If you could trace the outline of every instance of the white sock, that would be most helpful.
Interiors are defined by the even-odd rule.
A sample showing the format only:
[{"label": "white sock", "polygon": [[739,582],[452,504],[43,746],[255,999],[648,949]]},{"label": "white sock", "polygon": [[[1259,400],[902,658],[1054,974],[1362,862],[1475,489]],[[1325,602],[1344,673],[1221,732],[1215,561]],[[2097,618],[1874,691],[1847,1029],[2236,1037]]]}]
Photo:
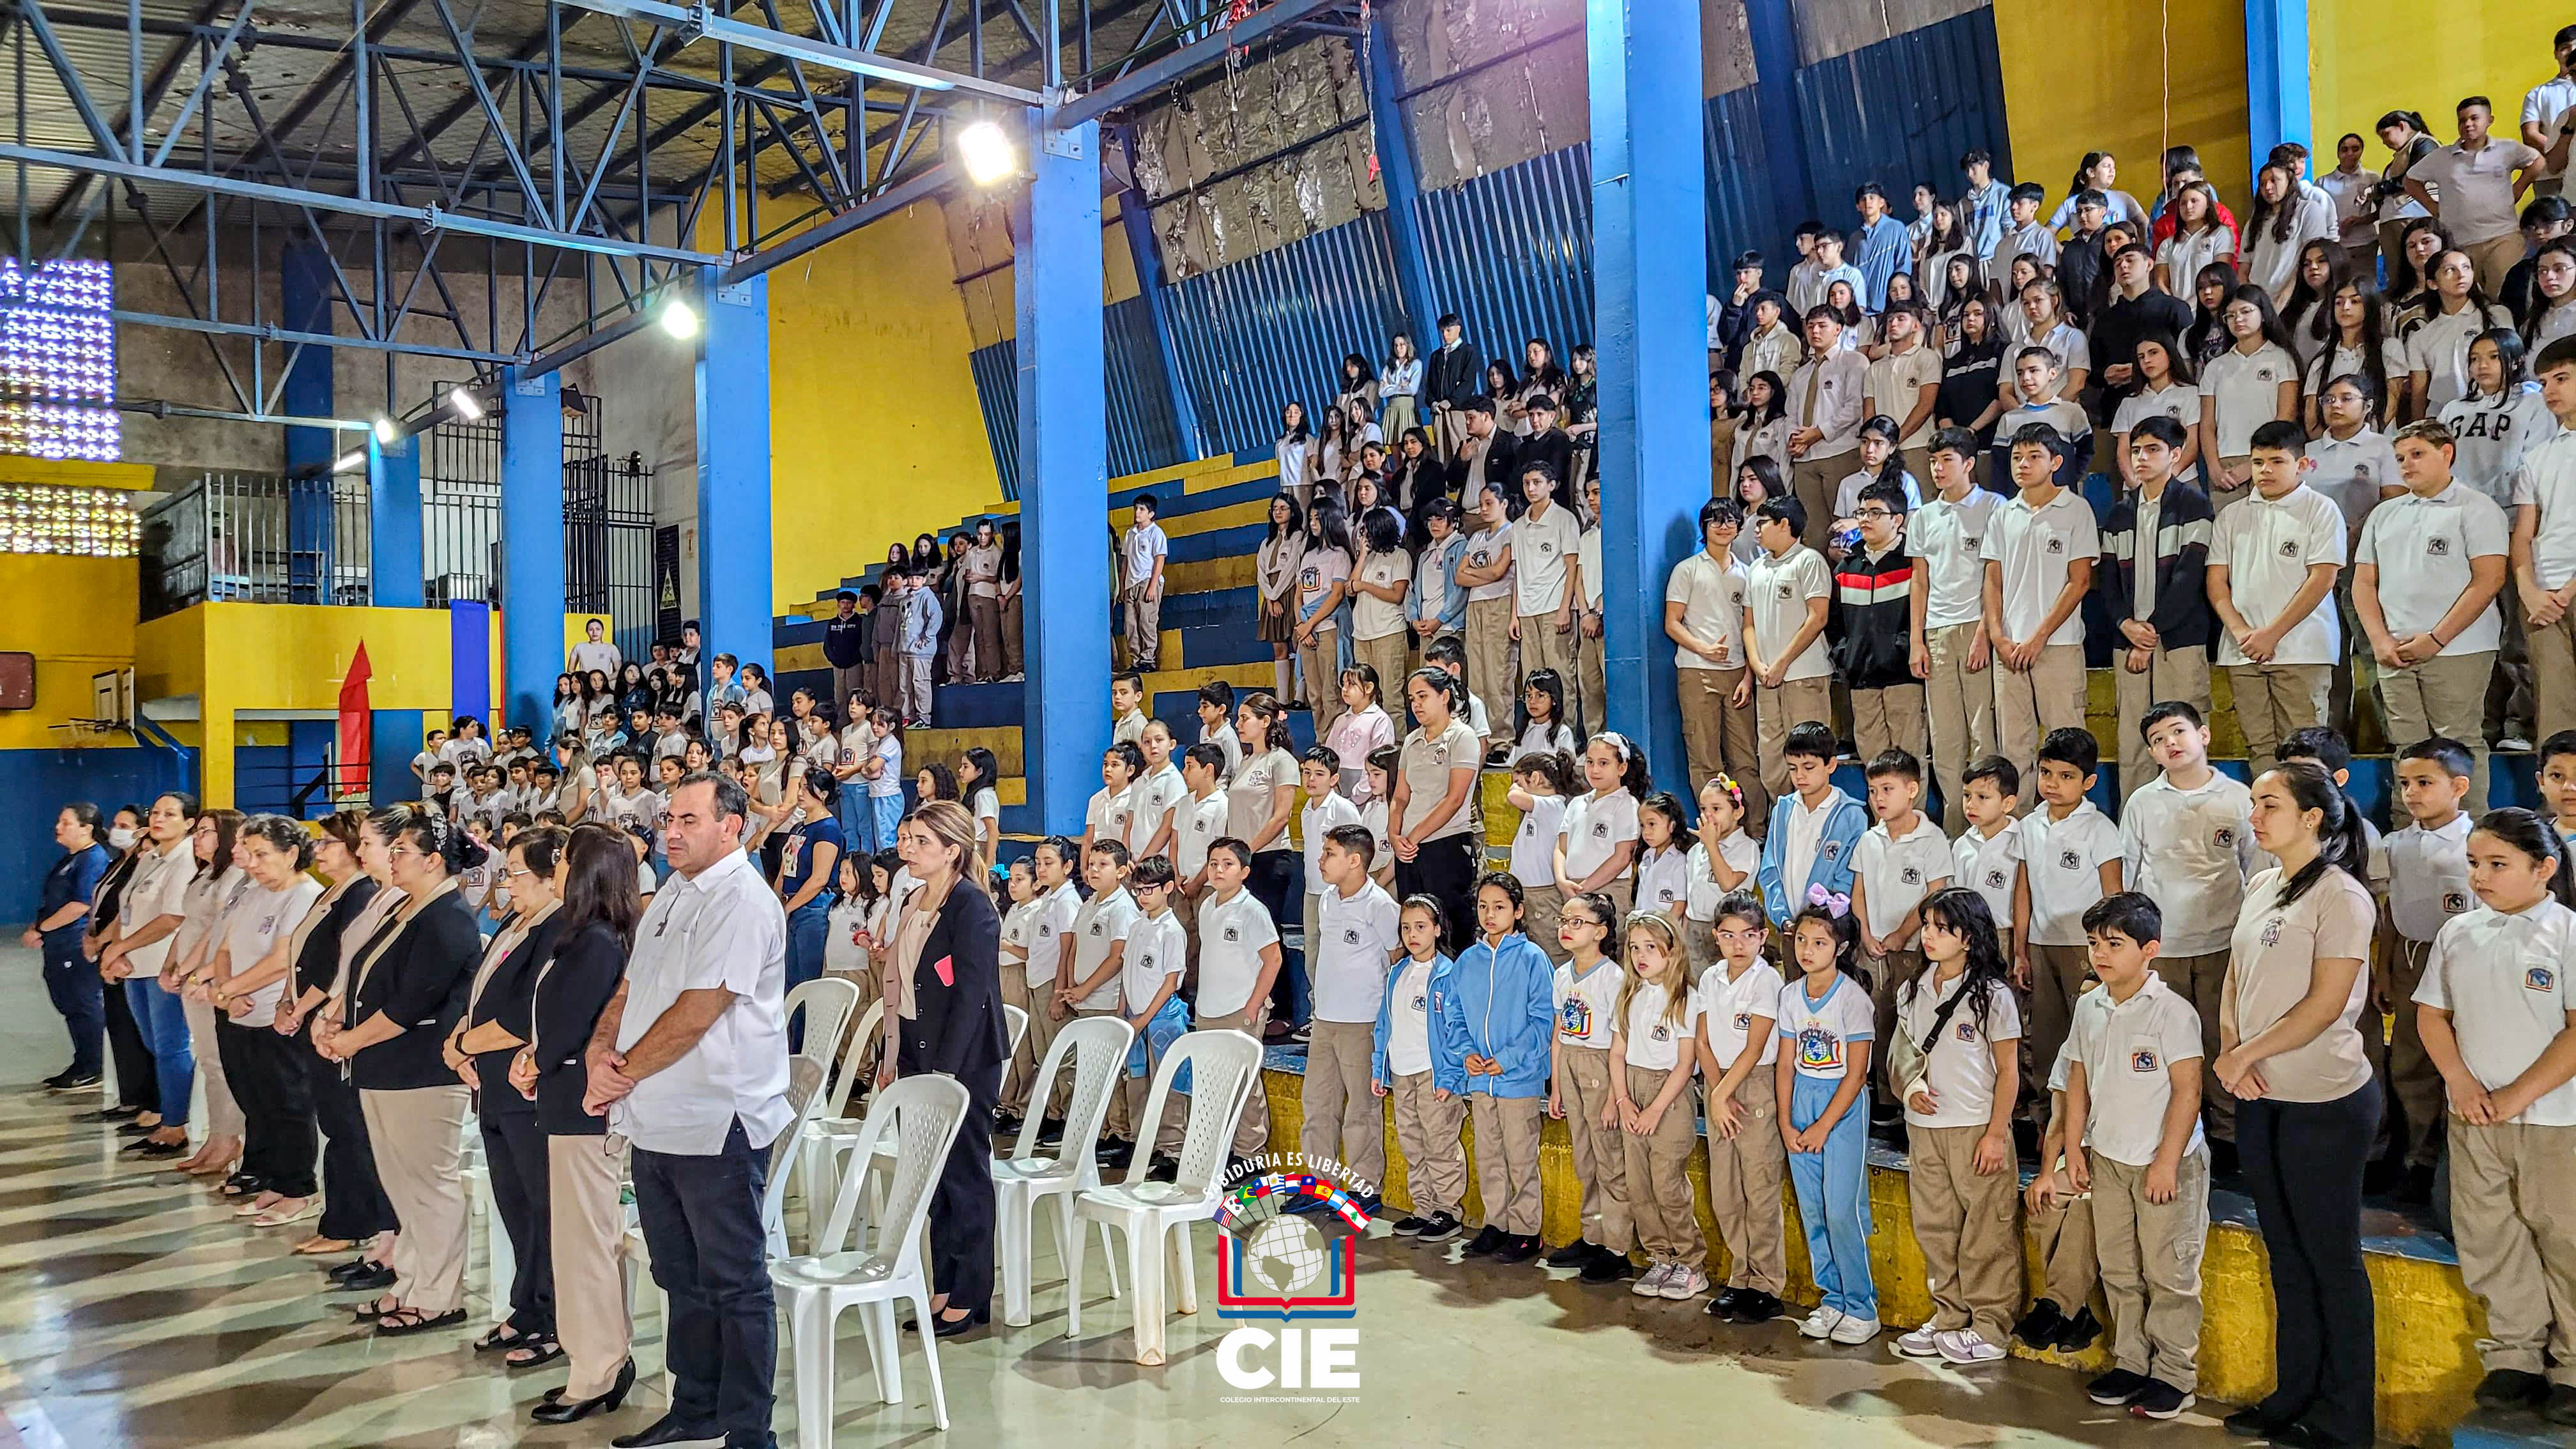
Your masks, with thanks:
[{"label": "white sock", "polygon": [[1284,702],[1294,697],[1290,690],[1290,678],[1291,664],[1287,658],[1274,658],[1274,673],[1276,684],[1275,693],[1277,698]]}]

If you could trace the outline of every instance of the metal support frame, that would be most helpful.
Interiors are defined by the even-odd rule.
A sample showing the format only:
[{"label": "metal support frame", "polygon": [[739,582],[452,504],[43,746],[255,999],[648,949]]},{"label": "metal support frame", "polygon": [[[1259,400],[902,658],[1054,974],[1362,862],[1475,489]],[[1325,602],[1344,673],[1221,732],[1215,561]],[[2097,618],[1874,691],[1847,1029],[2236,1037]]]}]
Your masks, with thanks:
[{"label": "metal support frame", "polygon": [[1663,631],[1664,582],[1675,565],[1700,545],[1695,513],[1706,500],[1708,406],[1704,389],[1706,244],[1702,226],[1671,224],[1675,217],[1698,218],[1705,211],[1699,17],[1697,7],[1593,0],[1587,4],[1598,364],[1606,712],[1611,726],[1644,745],[1655,773],[1680,780],[1685,769],[1673,657]]},{"label": "metal support frame", "polygon": [[700,271],[694,302],[704,319],[695,374],[698,509],[699,613],[707,658],[721,651],[769,670],[772,656],[771,595],[767,570],[742,568],[744,557],[767,559],[772,548],[769,335],[765,277],[726,284],[713,268]]},{"label": "metal support frame", "polygon": [[1401,296],[1413,326],[1416,356],[1423,355],[1425,339],[1440,313],[1432,286],[1418,204],[1420,194],[1419,175],[1410,125],[1401,105],[1401,81],[1390,26],[1384,11],[1375,12],[1362,45],[1367,57],[1367,95],[1375,154],[1387,205],[1386,214]]},{"label": "metal support frame", "polygon": [[564,619],[567,585],[564,474],[565,433],[558,374],[529,375],[505,367],[495,404],[500,410],[500,511],[504,716],[510,723],[529,725],[541,738],[550,731],[553,681],[562,670],[565,656]]}]

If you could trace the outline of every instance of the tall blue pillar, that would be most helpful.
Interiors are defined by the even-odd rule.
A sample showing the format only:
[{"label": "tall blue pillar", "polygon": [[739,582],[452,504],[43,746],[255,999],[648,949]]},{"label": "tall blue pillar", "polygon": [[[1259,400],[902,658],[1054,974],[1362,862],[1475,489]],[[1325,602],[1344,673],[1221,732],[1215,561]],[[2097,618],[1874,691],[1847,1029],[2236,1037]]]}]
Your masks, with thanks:
[{"label": "tall blue pillar", "polygon": [[[1165,287],[1166,277],[1141,188],[1135,188],[1121,198],[1120,221],[1163,370],[1167,394],[1175,417],[1178,440],[1185,460],[1196,460],[1206,455],[1205,439],[1176,346]],[[1130,129],[1119,138],[1127,150],[1129,175],[1135,175],[1133,135]]]},{"label": "tall blue pillar", "polygon": [[2309,19],[2306,0],[2245,0],[2245,23],[2250,154],[2249,175],[2260,169],[2273,145],[2292,140],[2313,149],[2310,88]]},{"label": "tall blue pillar", "polygon": [[1103,701],[1112,662],[1105,616],[1111,589],[1103,533],[1106,487],[1105,361],[1102,341],[1099,128],[1095,122],[1057,131],[1032,112],[1026,140],[1032,174],[1015,261],[1017,390],[1027,674],[1023,712],[1023,756],[1028,800],[1046,833],[1079,833],[1100,753],[1108,743],[1111,722]]},{"label": "tall blue pillar", "polygon": [[[369,496],[370,577],[372,602],[376,607],[417,608],[424,605],[424,545],[421,509],[419,439],[410,436],[382,446],[371,435],[366,443]],[[410,770],[410,761],[421,747],[423,715],[419,710],[373,710],[371,721],[371,800],[377,804],[419,798],[420,783]],[[380,678],[393,661],[380,650],[371,650],[371,660]]]},{"label": "tall blue pillar", "polygon": [[[699,595],[702,647],[706,658],[725,652],[772,673],[771,471],[769,351],[765,276],[726,286],[713,268],[703,270],[692,300],[703,320],[695,372],[697,447]],[[558,541],[557,599],[561,598],[560,545]]]},{"label": "tall blue pillar", "polygon": [[[1764,170],[1768,180],[1776,229],[1768,244],[1775,249],[1785,245],[1793,228],[1817,212],[1806,161],[1801,117],[1794,84],[1801,57],[1793,0],[1745,0],[1748,37],[1757,73],[1756,105],[1764,137]],[[1587,7],[1593,39],[1592,75],[1600,76],[1601,0],[1589,0]],[[1694,92],[1694,112],[1673,121],[1686,120],[1695,136],[1704,124],[1698,107],[1705,104]],[[1593,175],[1616,175],[1607,170],[1596,142]],[[1703,329],[1701,369],[1705,369],[1705,286],[1702,295]],[[1694,35],[1689,53],[1697,57],[1700,48]],[[1602,114],[1597,96],[1592,109],[1596,118]]]},{"label": "tall blue pillar", "polygon": [[1656,777],[1680,782],[1685,768],[1672,647],[1662,630],[1665,582],[1672,567],[1697,547],[1696,512],[1705,501],[1709,415],[1705,385],[1706,241],[1703,227],[1672,222],[1705,214],[1699,9],[1651,0],[1590,0],[1587,5],[1596,285],[1605,662],[1611,726],[1645,745]]},{"label": "tall blue pillar", "polygon": [[[338,453],[338,439],[330,428],[286,427],[284,461],[289,478],[287,502],[290,603],[327,605],[334,571],[330,468]],[[280,294],[284,328],[325,335],[334,331],[329,256],[317,243],[294,243],[284,248],[280,261]],[[280,404],[288,415],[326,418],[334,415],[333,351],[317,344],[296,346],[283,380]]]},{"label": "tall blue pillar", "polygon": [[510,723],[527,725],[542,735],[548,731],[554,681],[563,669],[566,577],[563,501],[563,428],[558,373],[524,377],[518,368],[503,368],[496,402],[501,412],[500,521],[503,548],[502,589],[505,716]]},{"label": "tall blue pillar", "polygon": [[1419,176],[1411,130],[1400,101],[1402,89],[1388,8],[1379,6],[1372,20],[1367,96],[1399,288],[1418,356],[1439,345],[1434,325],[1442,310],[1432,288],[1418,206]]}]

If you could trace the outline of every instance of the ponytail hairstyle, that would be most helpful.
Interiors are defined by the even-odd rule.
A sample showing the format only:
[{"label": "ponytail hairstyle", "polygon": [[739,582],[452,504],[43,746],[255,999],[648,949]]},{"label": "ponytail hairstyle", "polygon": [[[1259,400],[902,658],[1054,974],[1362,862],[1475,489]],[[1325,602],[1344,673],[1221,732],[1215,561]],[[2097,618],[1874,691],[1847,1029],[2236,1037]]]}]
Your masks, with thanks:
[{"label": "ponytail hairstyle", "polygon": [[1580,907],[1589,919],[1600,926],[1604,934],[1600,949],[1605,957],[1614,962],[1621,961],[1623,942],[1622,918],[1611,897],[1603,892],[1584,892],[1569,896],[1562,903],[1560,912]]},{"label": "ponytail hairstyle", "polygon": [[[1260,721],[1262,737],[1260,754],[1283,749],[1284,722],[1282,709],[1274,695],[1265,690],[1247,695],[1237,707],[1238,717],[1247,716]],[[1244,745],[1246,755],[1255,753],[1247,740]]]},{"label": "ponytail hairstyle", "polygon": [[2571,861],[2569,846],[2553,823],[2522,807],[2506,807],[2493,810],[2476,822],[2475,831],[2489,835],[2537,863],[2555,866],[2548,880],[2549,896],[2561,905],[2576,910],[2576,861]]},{"label": "ponytail hairstyle", "polygon": [[2269,774],[2279,779],[2300,812],[2315,811],[2320,815],[2318,856],[2284,881],[2275,903],[2277,909],[2294,903],[2315,886],[2329,869],[2340,869],[2366,886],[2366,840],[2362,812],[2319,762],[2304,759],[2280,762]]},{"label": "ponytail hairstyle", "polygon": [[[1922,918],[1964,938],[1967,948],[1965,969],[1958,990],[1965,997],[1961,1007],[1971,1014],[1981,1036],[1988,1031],[1992,1003],[1997,995],[2010,992],[2010,973],[1990,907],[1979,890],[1954,885],[1933,894],[1921,905]],[[1926,970],[1903,988],[1909,999],[1921,992],[1932,974]]]},{"label": "ponytail hairstyle", "polygon": [[1795,939],[1798,928],[1809,921],[1819,922],[1835,941],[1835,968],[1867,986],[1869,975],[1861,966],[1857,924],[1847,911],[1838,913],[1824,905],[1809,903],[1796,910],[1783,934],[1788,942],[1791,970],[1802,975],[1804,970],[1796,964]]},{"label": "ponytail hairstyle", "polygon": [[1552,751],[1533,750],[1521,753],[1510,764],[1511,775],[1535,774],[1547,781],[1558,796],[1571,797],[1575,792],[1575,778],[1571,760],[1565,755]]},{"label": "ponytail hairstyle", "polygon": [[1887,458],[1875,475],[1874,482],[1901,486],[1906,475],[1901,454],[1901,434],[1899,425],[1891,416],[1877,415],[1865,420],[1858,434],[1864,439],[1873,435],[1881,437],[1888,443],[1890,451]]},{"label": "ponytail hairstyle", "polygon": [[1621,786],[1642,802],[1652,791],[1649,763],[1643,751],[1616,731],[1604,731],[1592,737],[1591,742],[1607,746],[1622,763]]}]

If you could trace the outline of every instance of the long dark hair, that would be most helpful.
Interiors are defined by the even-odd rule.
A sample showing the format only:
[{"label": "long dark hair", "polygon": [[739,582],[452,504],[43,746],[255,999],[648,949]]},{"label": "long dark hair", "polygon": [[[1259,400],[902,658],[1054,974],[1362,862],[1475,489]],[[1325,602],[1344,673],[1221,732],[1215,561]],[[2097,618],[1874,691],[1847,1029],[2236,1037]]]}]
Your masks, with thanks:
[{"label": "long dark hair", "polygon": [[[1937,892],[1923,902],[1920,911],[1926,923],[1937,918],[1944,928],[1964,938],[1967,944],[1966,967],[1959,986],[1964,1009],[1971,1013],[1981,1037],[1988,1031],[1992,1001],[1998,993],[2009,992],[2010,969],[2000,945],[1999,935],[1990,907],[1979,890],[1954,885]],[[1909,997],[1920,992],[1933,973],[1928,969],[1903,988]]]},{"label": "long dark hair", "polygon": [[2550,894],[2560,905],[2576,909],[2576,861],[2571,861],[2567,842],[2553,824],[2526,808],[2506,807],[2493,810],[2476,822],[2475,831],[2488,834],[2536,862],[2555,863],[2556,869],[2549,881]]},{"label": "long dark hair", "polygon": [[1857,924],[1847,912],[1837,913],[1823,905],[1810,903],[1798,909],[1783,931],[1788,957],[1787,974],[1794,985],[1804,974],[1804,968],[1796,961],[1795,938],[1798,927],[1811,920],[1822,923],[1835,942],[1835,968],[1841,973],[1852,977],[1866,987],[1869,983],[1869,974],[1861,963]]},{"label": "long dark hair", "polygon": [[[2281,311],[2282,321],[2295,332],[2304,331],[2311,340],[2329,342],[2333,330],[2331,301],[2345,279],[2354,271],[2348,251],[2332,238],[2315,238],[2302,245],[2293,267],[2293,286]],[[2307,259],[2313,254],[2322,258],[2329,274],[2322,290],[2310,287],[2305,279]]]},{"label": "long dark hair", "polygon": [[1274,517],[1268,520],[1264,543],[1276,543],[1284,534],[1301,540],[1305,537],[1304,513],[1295,496],[1283,492],[1274,496],[1273,503],[1285,502],[1289,514],[1284,522]]},{"label": "long dark hair", "polygon": [[2347,286],[2355,291],[2362,311],[2360,372],[2368,378],[2375,395],[2371,400],[2375,408],[2392,393],[2384,356],[2388,320],[2387,305],[2368,274],[2352,270],[2332,288],[2320,313],[2325,328],[2319,335],[2323,341],[2313,368],[2312,384],[2302,388],[2311,395],[2321,394],[2334,379],[2333,365],[2335,351],[2342,345],[2340,328],[2333,321],[2333,302]]},{"label": "long dark hair", "polygon": [[2554,302],[2540,291],[2537,275],[2537,262],[2543,256],[2555,252],[2576,263],[2576,241],[2560,237],[2542,245],[2533,254],[2534,269],[2531,308],[2523,323],[2526,348],[2536,353],[2540,345],[2540,332],[2550,312],[2561,306],[2576,306],[2576,291]]},{"label": "long dark hair", "polygon": [[246,817],[238,810],[218,808],[197,812],[193,823],[212,820],[216,829],[215,847],[207,860],[197,864],[194,878],[219,877],[232,867],[232,850],[241,825]]},{"label": "long dark hair", "polygon": [[[1742,425],[1756,428],[1785,416],[1787,387],[1775,370],[1763,369],[1757,371],[1745,380],[1743,396],[1748,399],[1741,407]],[[1749,400],[1751,384],[1755,382],[1766,382],[1770,390],[1770,403],[1758,411]]]},{"label": "long dark hair", "polygon": [[[2183,334],[2183,341],[2197,363],[2213,356],[2232,344],[2224,325],[2223,312],[2240,286],[2240,275],[2230,262],[2216,261],[2204,265],[2194,277],[2189,301],[2193,310],[2193,318]],[[2221,288],[2221,301],[2215,309],[2202,304],[2200,295],[2204,287],[2213,283]]]},{"label": "long dark hair", "polygon": [[585,822],[572,828],[561,850],[565,878],[561,910],[567,939],[592,922],[605,923],[614,931],[622,947],[632,947],[641,912],[635,854],[625,831],[601,822]]},{"label": "long dark hair", "polygon": [[1307,519],[1306,538],[1310,544],[1317,542],[1340,550],[1346,554],[1351,552],[1350,532],[1342,504],[1329,494],[1319,492],[1315,499],[1314,507]]},{"label": "long dark hair", "polygon": [[2313,810],[2320,814],[2318,855],[2283,883],[2275,906],[2283,908],[2297,901],[2321,880],[2329,869],[2341,869],[2357,881],[2366,882],[2367,843],[2362,812],[2320,763],[2310,760],[2295,760],[2278,762],[2270,774],[2279,778],[2301,812]]},{"label": "long dark hair", "polygon": [[[2231,291],[2223,305],[2222,311],[2242,302],[2257,308],[2259,319],[2259,335],[2263,342],[2276,347],[2292,357],[2296,356],[2295,341],[2273,306],[2267,290],[2255,284],[2240,284]],[[2226,332],[2229,348],[2234,348],[2236,343],[2231,329]]]}]

